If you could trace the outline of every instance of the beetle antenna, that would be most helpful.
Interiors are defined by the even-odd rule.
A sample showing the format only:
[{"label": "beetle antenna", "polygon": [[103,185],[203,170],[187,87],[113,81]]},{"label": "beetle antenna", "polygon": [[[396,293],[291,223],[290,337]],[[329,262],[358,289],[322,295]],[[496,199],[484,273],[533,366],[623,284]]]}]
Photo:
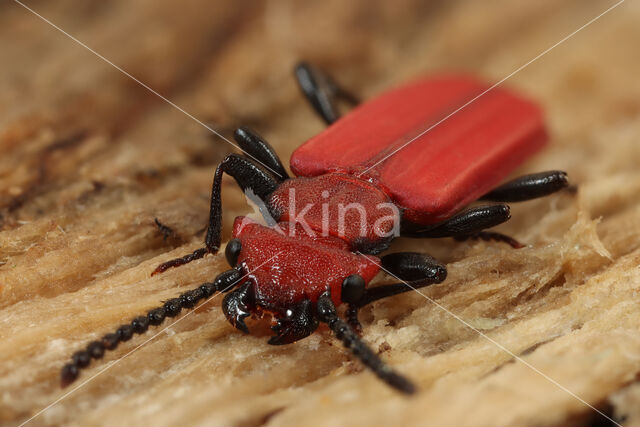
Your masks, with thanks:
[{"label": "beetle antenna", "polygon": [[85,349],[75,352],[72,356],[70,362],[64,365],[61,371],[61,386],[65,387],[77,379],[80,370],[87,367],[92,359],[102,359],[106,350],[114,350],[119,344],[132,338],[133,334],[141,334],[147,331],[150,325],[160,325],[165,319],[177,316],[183,308],[188,309],[194,308],[199,301],[209,297],[217,292],[229,291],[241,278],[241,270],[233,268],[222,273],[211,283],[204,283],[193,289],[182,293],[179,297],[168,300],[161,306],[149,310],[146,315],[142,315],[135,318],[129,323],[121,326],[113,333],[106,334],[99,340],[90,342]]},{"label": "beetle antenna", "polygon": [[327,292],[318,299],[317,306],[317,314],[320,321],[326,323],[336,336],[343,344],[347,348],[368,368],[383,381],[400,392],[407,394],[411,394],[415,393],[416,389],[415,385],[405,377],[395,371],[388,365],[382,361],[364,341],[362,341],[355,331],[344,321],[338,317],[335,306]]}]

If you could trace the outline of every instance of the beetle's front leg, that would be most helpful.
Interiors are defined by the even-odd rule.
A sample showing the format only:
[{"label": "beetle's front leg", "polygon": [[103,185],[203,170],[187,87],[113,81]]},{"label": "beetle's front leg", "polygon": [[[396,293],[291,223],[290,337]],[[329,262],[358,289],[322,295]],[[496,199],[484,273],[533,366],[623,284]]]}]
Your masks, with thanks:
[{"label": "beetle's front leg", "polygon": [[[216,253],[220,247],[221,241],[222,215],[221,188],[223,172],[234,178],[244,192],[250,191],[262,201],[266,201],[268,195],[276,189],[279,183],[270,173],[252,160],[236,154],[230,154],[220,163],[216,169],[212,186],[209,219],[204,248],[199,248],[192,253],[160,264],[152,273],[152,275],[163,272],[170,268],[180,266],[201,258],[208,253]],[[262,213],[266,216],[271,214],[267,212]]]},{"label": "beetle's front leg", "polygon": [[292,343],[308,336],[314,332],[318,326],[318,322],[313,313],[311,300],[305,299],[296,304],[288,309],[286,315],[278,319],[276,325],[271,328],[277,333],[267,342],[272,345],[279,345]]},{"label": "beetle's front leg", "polygon": [[234,134],[234,138],[243,151],[250,157],[258,161],[263,165],[267,167],[271,173],[273,173],[278,181],[282,181],[288,179],[289,177],[278,155],[268,142],[254,131],[247,127],[240,127],[235,130]]}]

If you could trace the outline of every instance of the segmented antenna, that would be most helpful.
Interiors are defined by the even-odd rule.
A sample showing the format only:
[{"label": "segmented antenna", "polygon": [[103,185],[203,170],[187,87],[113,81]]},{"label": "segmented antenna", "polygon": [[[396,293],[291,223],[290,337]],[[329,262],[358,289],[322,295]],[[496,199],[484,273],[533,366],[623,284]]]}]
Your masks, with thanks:
[{"label": "segmented antenna", "polygon": [[325,294],[318,299],[317,306],[318,319],[323,322],[328,324],[329,328],[333,331],[337,338],[341,340],[344,346],[350,350],[367,367],[373,371],[380,379],[399,391],[406,394],[411,394],[415,393],[416,389],[415,385],[405,377],[395,371],[381,360],[373,351],[372,349],[363,342],[357,334],[348,324],[338,317],[335,307],[329,295]]},{"label": "segmented antenna", "polygon": [[78,351],[72,355],[71,362],[64,365],[61,371],[61,384],[63,388],[76,380],[81,369],[86,368],[90,363],[91,359],[102,359],[106,350],[114,350],[122,342],[130,340],[134,334],[141,334],[147,331],[150,325],[159,325],[167,318],[172,318],[178,315],[183,308],[189,309],[194,307],[202,299],[207,298],[217,292],[228,290],[241,279],[241,272],[237,269],[231,269],[222,273],[211,283],[205,283],[194,289],[182,293],[179,297],[168,300],[162,306],[149,310],[147,314],[134,318],[130,323],[120,326],[115,332],[104,335],[102,339],[90,342],[84,350]]}]

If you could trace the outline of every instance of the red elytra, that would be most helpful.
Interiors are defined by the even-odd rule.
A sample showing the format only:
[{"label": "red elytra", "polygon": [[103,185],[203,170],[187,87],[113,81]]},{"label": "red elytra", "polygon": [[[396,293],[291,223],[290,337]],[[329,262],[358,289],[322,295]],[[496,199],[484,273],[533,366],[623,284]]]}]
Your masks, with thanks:
[{"label": "red elytra", "polygon": [[[404,218],[419,224],[432,224],[446,219],[493,188],[526,159],[543,147],[547,139],[541,110],[532,102],[498,86],[487,92],[488,86],[469,76],[444,75],[425,78],[387,92],[361,105],[298,148],[291,157],[290,167],[297,176],[313,177],[336,172],[353,175],[366,171],[360,178],[369,181],[384,191],[403,211]],[[398,151],[398,149],[419,135],[420,136]]]}]

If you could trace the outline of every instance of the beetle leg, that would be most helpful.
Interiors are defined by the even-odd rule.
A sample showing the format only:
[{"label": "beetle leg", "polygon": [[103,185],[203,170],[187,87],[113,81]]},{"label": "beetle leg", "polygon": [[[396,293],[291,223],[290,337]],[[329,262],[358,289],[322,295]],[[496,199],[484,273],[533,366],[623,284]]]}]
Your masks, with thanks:
[{"label": "beetle leg", "polygon": [[[234,178],[237,183],[245,193],[251,192],[263,201],[267,200],[267,196],[276,189],[279,184],[273,177],[259,165],[252,160],[236,154],[231,154],[226,156],[217,168],[214,175],[211,197],[209,223],[205,240],[206,247],[209,252],[214,253],[218,251],[221,241],[222,213],[221,193],[222,175],[226,173]],[[262,212],[268,223],[270,216],[267,212]]]},{"label": "beetle leg", "polygon": [[358,335],[348,324],[338,317],[335,306],[333,303],[329,294],[326,293],[319,297],[316,306],[317,317],[321,322],[326,323],[338,339],[342,341],[343,345],[355,356],[379,378],[390,386],[401,392],[408,394],[413,394],[416,390],[415,385],[405,377],[395,371],[381,360],[366,343],[362,341]]},{"label": "beetle leg", "polygon": [[312,303],[308,298],[298,303],[288,310],[286,316],[278,319],[276,325],[272,327],[276,335],[270,338],[268,343],[272,345],[280,345],[292,343],[308,336],[316,330],[318,326],[318,320],[313,316],[312,307]]},{"label": "beetle leg", "polygon": [[428,281],[432,283],[439,283],[445,280],[447,274],[446,267],[435,259],[427,254],[414,252],[399,252],[386,255],[381,258],[381,264],[383,271],[387,271],[399,279],[411,282]]},{"label": "beetle leg", "polygon": [[358,313],[360,306],[353,304],[348,304],[346,309],[345,315],[347,322],[352,329],[360,336],[362,335],[362,326],[358,318]]},{"label": "beetle leg", "polygon": [[547,171],[538,173],[522,176],[508,182],[496,188],[490,192],[484,195],[481,199],[499,202],[516,202],[529,200],[549,195],[569,186],[566,172],[560,171]]},{"label": "beetle leg", "polygon": [[275,223],[264,202],[269,194],[275,190],[279,184],[277,180],[260,166],[252,160],[237,154],[230,154],[219,164],[215,171],[211,195],[209,222],[205,239],[205,248],[200,248],[190,254],[162,263],[153,271],[152,275],[162,272],[172,267],[180,266],[203,257],[208,253],[217,253],[221,243],[222,211],[221,194],[222,174],[226,173],[234,178],[238,184],[246,194],[252,194],[258,197],[263,203],[259,206],[266,221],[271,225]]},{"label": "beetle leg", "polygon": [[460,213],[440,223],[430,226],[423,226],[405,221],[401,225],[401,235],[406,237],[423,238],[432,238],[466,236],[471,235],[479,232],[487,228],[493,227],[507,221],[510,217],[510,211],[507,205],[500,204],[494,205],[482,206],[470,209]]},{"label": "beetle leg", "polygon": [[275,151],[268,142],[254,131],[247,127],[240,127],[234,131],[234,138],[242,150],[269,168],[276,176],[279,181],[282,181],[289,178],[289,177],[281,161]]},{"label": "beetle leg", "polygon": [[472,239],[476,240],[479,239],[486,241],[492,241],[503,242],[508,244],[515,249],[520,249],[526,246],[515,239],[507,235],[501,233],[495,232],[489,232],[483,231],[477,233],[465,236],[458,236],[454,237],[455,240],[462,241]]},{"label": "beetle leg", "polygon": [[377,300],[421,288],[429,285],[443,282],[447,276],[447,271],[445,266],[430,256],[425,254],[412,252],[401,252],[389,254],[381,258],[381,262],[382,270],[405,282],[398,283],[379,286],[367,289],[361,300],[357,305],[361,307]]},{"label": "beetle leg", "polygon": [[304,62],[300,62],[295,68],[295,76],[300,88],[314,110],[324,119],[327,124],[331,124],[336,121],[340,117],[335,104],[338,99],[343,100],[354,106],[358,104],[359,100],[350,93],[335,83],[331,78],[314,67]]},{"label": "beetle leg", "polygon": [[251,286],[251,283],[245,283],[244,285],[226,295],[225,296],[222,303],[222,308],[226,317],[234,327],[245,333],[249,333],[248,328],[243,320],[250,315],[254,306]]},{"label": "beetle leg", "polygon": [[220,163],[215,172],[212,188],[209,221],[207,232],[205,239],[205,244],[209,252],[215,253],[219,248],[221,240],[222,213],[221,192],[222,174],[226,173],[234,178],[245,194],[251,193],[259,198],[263,202],[261,206],[261,212],[269,225],[276,224],[269,212],[263,210],[268,208],[265,202],[268,196],[277,188],[279,184],[273,177],[273,176],[252,160],[236,154],[230,154]]}]

